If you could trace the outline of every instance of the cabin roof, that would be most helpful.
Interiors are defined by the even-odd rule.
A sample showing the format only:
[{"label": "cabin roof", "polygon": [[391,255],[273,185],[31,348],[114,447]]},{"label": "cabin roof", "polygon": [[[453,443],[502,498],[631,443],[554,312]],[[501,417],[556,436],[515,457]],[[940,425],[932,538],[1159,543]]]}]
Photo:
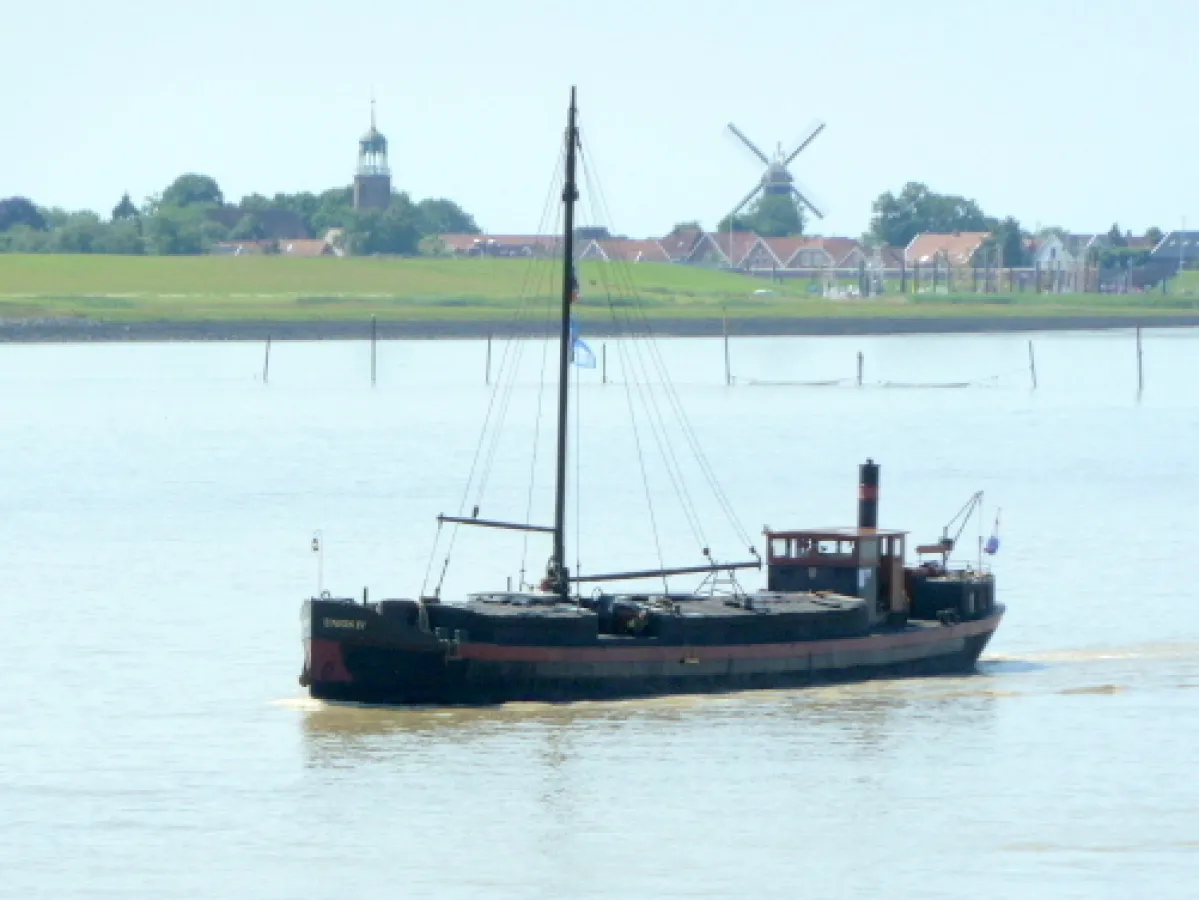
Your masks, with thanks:
[{"label": "cabin roof", "polygon": [[835,539],[855,539],[869,537],[882,537],[905,536],[910,532],[906,531],[887,529],[852,527],[834,527],[780,531],[766,529],[765,534],[768,539],[805,537],[830,540]]}]

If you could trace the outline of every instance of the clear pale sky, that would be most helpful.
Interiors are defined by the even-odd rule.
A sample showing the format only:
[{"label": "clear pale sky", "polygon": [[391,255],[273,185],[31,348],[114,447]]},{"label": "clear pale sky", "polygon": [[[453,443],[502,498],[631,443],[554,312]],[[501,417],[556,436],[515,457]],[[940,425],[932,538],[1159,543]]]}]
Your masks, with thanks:
[{"label": "clear pale sky", "polygon": [[791,145],[813,118],[829,126],[792,169],[831,210],[810,232],[857,235],[867,226],[872,199],[911,180],[977,199],[990,215],[1016,215],[1026,227],[1058,225],[1077,231],[1105,230],[1116,220],[1126,229],[1199,227],[1199,2],[1188,0],[1135,4],[1113,0],[838,0],[605,0],[460,0],[450,1],[211,0],[183,5],[165,0],[68,0],[53,4],[0,0],[0,95],[0,196],[25,195],[41,205],[109,211],[125,189],[139,202],[185,170],[212,174],[232,201],[249,192],[316,190],[349,182],[375,90],[380,128],[389,137],[396,184],[414,195],[456,199],[492,233],[535,229],[556,159],[569,85],[579,85],[582,122],[615,221],[600,223],[632,235],[665,233],[675,221],[697,217],[710,227],[753,186],[761,167],[723,131],[732,120],[768,153],[778,141]]}]

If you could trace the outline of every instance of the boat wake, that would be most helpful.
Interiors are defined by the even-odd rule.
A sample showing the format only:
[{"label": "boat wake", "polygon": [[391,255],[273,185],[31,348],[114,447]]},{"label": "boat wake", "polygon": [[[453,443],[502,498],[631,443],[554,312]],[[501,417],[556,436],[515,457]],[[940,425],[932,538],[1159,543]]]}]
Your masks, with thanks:
[{"label": "boat wake", "polygon": [[1033,670],[1046,668],[1051,665],[1060,664],[1115,661],[1192,660],[1199,661],[1199,642],[1157,642],[1144,644],[1114,647],[1061,649],[1023,653],[1018,655],[986,654],[980,659],[980,668],[986,672]]},{"label": "boat wake", "polygon": [[279,708],[305,712],[317,712],[325,708],[326,704],[322,701],[310,697],[302,696],[282,698],[268,701],[268,705]]}]

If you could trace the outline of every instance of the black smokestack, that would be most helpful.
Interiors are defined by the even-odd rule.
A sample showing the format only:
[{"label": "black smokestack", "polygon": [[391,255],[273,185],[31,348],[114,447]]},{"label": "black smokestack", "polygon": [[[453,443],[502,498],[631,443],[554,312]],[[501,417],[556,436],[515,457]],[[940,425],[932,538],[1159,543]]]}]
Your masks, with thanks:
[{"label": "black smokestack", "polygon": [[878,528],[878,505],[879,475],[880,467],[868,458],[866,462],[860,466],[858,526],[862,528]]}]

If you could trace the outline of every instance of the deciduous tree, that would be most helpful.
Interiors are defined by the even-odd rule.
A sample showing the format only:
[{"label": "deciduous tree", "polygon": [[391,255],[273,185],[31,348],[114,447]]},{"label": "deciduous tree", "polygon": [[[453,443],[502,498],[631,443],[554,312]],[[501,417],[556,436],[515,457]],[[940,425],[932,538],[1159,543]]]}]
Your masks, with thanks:
[{"label": "deciduous tree", "polygon": [[202,209],[173,207],[162,205],[154,215],[147,218],[145,224],[146,250],[154,255],[192,255],[206,252],[215,243],[226,237],[225,230],[218,224],[208,219]]},{"label": "deciduous tree", "polygon": [[985,215],[976,201],[959,196],[938,194],[922,183],[909,182],[897,196],[887,191],[874,202],[871,232],[886,243],[896,246],[905,246],[918,234],[924,232],[946,233],[958,231],[991,231],[996,222]]},{"label": "deciduous tree", "polygon": [[347,236],[351,252],[356,255],[369,255],[382,254],[409,255],[417,253],[421,236],[421,216],[406,194],[394,194],[387,211],[365,211],[354,213],[347,228]]},{"label": "deciduous tree", "polygon": [[265,237],[266,230],[259,216],[253,212],[243,215],[228,235],[231,240],[259,240]]},{"label": "deciduous tree", "polygon": [[44,231],[48,227],[45,217],[31,201],[23,197],[11,197],[0,201],[0,232],[6,231],[17,225],[23,225],[33,230]]},{"label": "deciduous tree", "polygon": [[803,213],[790,195],[778,194],[765,194],[758,199],[747,214],[735,216],[731,221],[727,215],[719,224],[719,231],[751,231],[766,237],[778,237],[802,234],[804,225]]},{"label": "deciduous tree", "polygon": [[480,230],[472,216],[467,213],[455,202],[442,198],[423,199],[416,205],[421,221],[422,234],[435,234],[454,233],[477,234]]},{"label": "deciduous tree", "polygon": [[1022,267],[1028,264],[1028,254],[1025,242],[1026,236],[1017,219],[1009,216],[996,226],[985,245],[990,248],[997,248],[1000,254],[997,261],[1005,267]]},{"label": "deciduous tree", "polygon": [[180,176],[164,190],[160,200],[161,205],[181,208],[201,204],[221,205],[224,201],[223,195],[216,181],[209,176],[195,173],[187,173]]}]

